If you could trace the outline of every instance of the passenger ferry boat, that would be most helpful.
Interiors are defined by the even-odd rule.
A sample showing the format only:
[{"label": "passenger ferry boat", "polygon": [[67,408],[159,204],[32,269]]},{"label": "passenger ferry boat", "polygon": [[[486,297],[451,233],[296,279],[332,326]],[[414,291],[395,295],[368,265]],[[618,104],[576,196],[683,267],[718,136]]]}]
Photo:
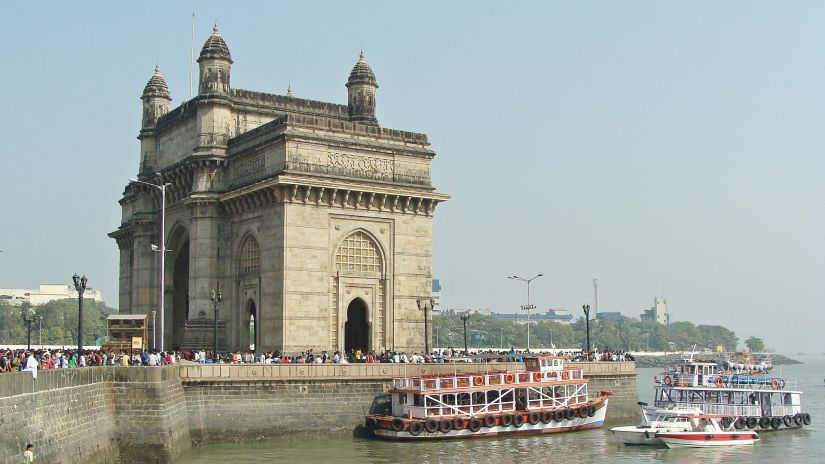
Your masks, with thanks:
[{"label": "passenger ferry boat", "polygon": [[730,425],[726,430],[720,422],[724,417],[704,415],[700,416],[686,416],[691,427],[687,430],[658,432],[654,435],[670,448],[689,447],[708,447],[752,445],[759,440],[758,434],[753,431],[730,430]]},{"label": "passenger ferry boat", "polygon": [[366,425],[379,438],[401,440],[420,440],[520,434],[536,434],[600,428],[604,423],[610,391],[601,391],[598,398],[588,398],[588,380],[584,379],[581,369],[566,367],[564,358],[549,356],[525,357],[525,370],[407,377],[394,379],[391,393],[391,415],[372,415],[366,417]]},{"label": "passenger ferry boat", "polygon": [[731,425],[737,430],[774,430],[800,427],[811,423],[811,415],[803,411],[801,401],[802,392],[794,389],[795,385],[783,378],[755,372],[748,365],[739,370],[729,363],[695,360],[692,355],[679,359],[675,366],[665,368],[661,375],[655,378],[655,395],[653,405],[643,408],[645,417],[649,420],[663,409],[678,407],[700,407],[705,414],[725,417],[721,422],[724,427]]}]

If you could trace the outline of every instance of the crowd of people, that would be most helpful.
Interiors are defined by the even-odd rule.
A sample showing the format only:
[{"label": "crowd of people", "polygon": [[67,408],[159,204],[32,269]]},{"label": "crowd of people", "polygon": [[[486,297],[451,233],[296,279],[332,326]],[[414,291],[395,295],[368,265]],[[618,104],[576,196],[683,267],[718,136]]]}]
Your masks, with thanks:
[{"label": "crowd of people", "polygon": [[[468,362],[489,362],[496,361],[521,362],[528,352],[519,350],[499,351],[494,350],[466,352],[450,348],[434,350],[430,353],[414,352],[410,354],[400,351],[387,350],[378,353],[353,349],[346,352],[324,350],[319,353],[309,349],[298,354],[289,354],[278,351],[255,352],[245,351],[215,353],[204,349],[160,352],[155,350],[135,350],[128,353],[124,351],[116,353],[111,350],[44,349],[20,350],[6,349],[0,351],[0,373],[28,371],[36,378],[38,369],[80,368],[95,366],[155,366],[172,365],[183,360],[196,363],[263,364],[335,364],[358,363],[441,363],[457,361]],[[605,346],[603,350],[586,353],[575,351],[552,352],[558,356],[562,356],[575,361],[634,361],[632,354],[624,351],[615,351]],[[543,354],[539,351],[528,354]]]}]

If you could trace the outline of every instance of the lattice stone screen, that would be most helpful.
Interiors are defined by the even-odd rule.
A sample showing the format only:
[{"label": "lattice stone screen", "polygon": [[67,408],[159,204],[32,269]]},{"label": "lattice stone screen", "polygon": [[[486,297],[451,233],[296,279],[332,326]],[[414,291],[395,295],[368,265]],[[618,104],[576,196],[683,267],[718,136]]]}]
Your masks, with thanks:
[{"label": "lattice stone screen", "polygon": [[256,275],[259,271],[260,265],[260,259],[258,241],[250,237],[245,242],[241,252],[241,257],[239,269],[239,274],[242,276]]},{"label": "lattice stone screen", "polygon": [[339,247],[336,253],[335,264],[337,270],[348,271],[375,272],[381,272],[381,257],[378,248],[370,237],[362,232],[355,232],[346,238]]}]

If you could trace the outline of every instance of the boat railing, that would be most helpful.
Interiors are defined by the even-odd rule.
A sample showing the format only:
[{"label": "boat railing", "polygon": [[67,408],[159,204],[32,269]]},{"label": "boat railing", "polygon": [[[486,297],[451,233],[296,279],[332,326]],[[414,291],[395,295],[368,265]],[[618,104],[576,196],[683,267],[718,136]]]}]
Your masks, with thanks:
[{"label": "boat railing", "polygon": [[452,376],[447,375],[394,378],[393,383],[394,388],[398,389],[427,391],[438,390],[450,390],[458,388],[497,386],[505,386],[524,384],[534,384],[538,382],[578,380],[584,379],[583,370],[574,368],[567,368],[560,371],[503,371],[479,373],[456,374]]},{"label": "boat railing", "polygon": [[677,373],[654,377],[654,381],[656,385],[665,385],[679,387],[707,387],[734,388],[758,390],[796,389],[797,384],[796,380],[788,380],[780,377],[741,375],[735,374],[719,374],[706,376],[700,381],[698,376],[681,374]]},{"label": "boat railing", "polygon": [[[763,414],[763,406],[758,404],[754,405],[724,404],[710,404],[704,403],[700,404],[685,402],[676,402],[674,406],[681,407],[697,407],[702,409],[706,414],[733,417],[747,417],[752,416],[761,417]],[[770,416],[783,416],[787,415],[792,416],[801,411],[800,405],[770,405]]]}]

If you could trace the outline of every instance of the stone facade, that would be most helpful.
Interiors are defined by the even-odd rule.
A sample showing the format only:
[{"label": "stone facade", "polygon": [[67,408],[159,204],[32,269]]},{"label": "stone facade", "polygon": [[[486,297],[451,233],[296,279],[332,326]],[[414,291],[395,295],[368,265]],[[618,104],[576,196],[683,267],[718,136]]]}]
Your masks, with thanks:
[{"label": "stone facade", "polygon": [[143,315],[158,309],[160,297],[158,254],[151,245],[161,248],[161,189],[153,187],[165,184],[165,259],[163,338],[165,348],[212,347],[215,322],[212,289],[223,293],[217,317],[219,348],[298,351],[363,349],[420,351],[424,345],[424,313],[418,309],[417,299],[430,304],[432,273],[432,222],[436,205],[449,197],[434,191],[431,180],[432,152],[426,135],[380,127],[376,115],[377,81],[362,52],[347,82],[348,106],[329,103],[237,89],[230,87],[231,55],[216,26],[200,53],[199,95],[169,111],[170,93],[157,68],[144,91],[139,177],[127,185],[120,201],[123,212],[121,226],[110,234],[120,249],[120,312]]}]

